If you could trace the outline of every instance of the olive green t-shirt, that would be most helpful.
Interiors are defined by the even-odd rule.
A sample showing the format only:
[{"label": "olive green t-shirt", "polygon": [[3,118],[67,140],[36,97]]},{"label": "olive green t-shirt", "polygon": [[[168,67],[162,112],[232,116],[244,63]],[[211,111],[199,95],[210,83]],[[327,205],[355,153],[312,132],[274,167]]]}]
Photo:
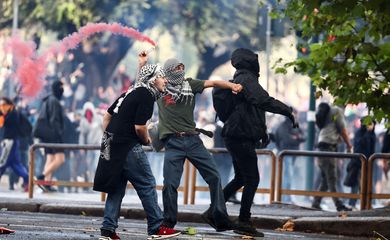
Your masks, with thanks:
[{"label": "olive green t-shirt", "polygon": [[[159,138],[164,139],[168,135],[173,133],[180,132],[193,131],[195,128],[194,114],[195,100],[195,95],[192,101],[187,101],[183,100],[176,103],[169,101],[169,94],[168,96],[161,98],[157,101],[159,112],[159,121],[158,125],[159,133]],[[205,81],[188,78],[186,81],[188,81],[191,87],[193,94],[202,93],[204,89],[204,85]]]}]

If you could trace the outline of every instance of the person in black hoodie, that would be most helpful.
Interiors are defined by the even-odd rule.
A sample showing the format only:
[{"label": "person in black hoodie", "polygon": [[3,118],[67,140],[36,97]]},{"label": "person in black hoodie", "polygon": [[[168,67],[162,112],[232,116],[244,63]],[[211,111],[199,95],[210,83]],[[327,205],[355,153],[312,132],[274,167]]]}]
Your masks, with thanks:
[{"label": "person in black hoodie", "polygon": [[[355,133],[353,144],[353,148],[355,153],[361,153],[368,159],[375,151],[376,140],[375,127],[375,122],[368,124],[364,123],[365,116],[361,120],[361,126]],[[359,183],[361,168],[361,163],[360,159],[351,159],[347,166],[347,175],[344,181],[344,185],[351,187],[351,193],[358,193],[360,182]],[[354,208],[358,199],[349,199],[349,205]]]},{"label": "person in black hoodie", "polygon": [[[63,95],[64,90],[62,82],[57,80],[52,83],[52,94],[43,99],[43,103],[38,117],[37,125],[39,124],[40,126],[34,126],[37,128],[47,124],[49,128],[45,132],[45,136],[41,135],[40,138],[41,142],[48,143],[55,143],[57,144],[64,143],[64,111],[60,101]],[[51,181],[54,172],[64,163],[65,159],[64,150],[60,149],[45,149],[46,156],[46,160],[44,168],[43,173],[37,177],[38,180],[42,180]],[[39,185],[44,191],[49,192],[53,192],[58,191],[49,185],[45,186]],[[45,119],[45,121],[41,121],[38,119]]]},{"label": "person in black hoodie", "polygon": [[230,198],[234,193],[242,187],[244,187],[241,201],[241,205],[238,223],[239,228],[244,232],[251,232],[253,236],[263,236],[263,233],[257,231],[250,221],[251,213],[250,212],[256,190],[260,181],[258,168],[257,157],[255,150],[257,144],[260,140],[264,147],[269,141],[265,117],[265,111],[281,114],[288,117],[291,120],[294,127],[298,127],[292,112],[292,108],[273,98],[262,88],[258,81],[260,68],[258,61],[258,55],[247,49],[239,48],[232,53],[231,62],[236,69],[234,76],[233,82],[243,86],[243,91],[234,96],[235,108],[223,127],[222,135],[225,139],[226,147],[232,156],[235,175],[233,180],[224,188],[224,196],[225,200]]},{"label": "person in black hoodie", "polygon": [[[385,133],[383,141],[383,145],[381,151],[383,153],[390,153],[390,130],[388,129]],[[382,164],[383,171],[387,180],[388,176],[388,174],[387,176],[389,170],[390,160],[388,160],[384,159],[383,162],[383,166]]]},{"label": "person in black hoodie", "polygon": [[2,150],[0,158],[0,178],[4,173],[7,168],[10,167],[15,171],[15,173],[23,178],[23,185],[24,191],[28,191],[28,175],[27,171],[25,167],[21,161],[19,152],[20,148],[20,139],[21,135],[20,131],[19,122],[20,116],[15,107],[13,103],[10,99],[4,97],[0,99],[0,110],[2,119],[0,127],[4,128],[4,132],[3,139],[1,143],[1,150]]}]

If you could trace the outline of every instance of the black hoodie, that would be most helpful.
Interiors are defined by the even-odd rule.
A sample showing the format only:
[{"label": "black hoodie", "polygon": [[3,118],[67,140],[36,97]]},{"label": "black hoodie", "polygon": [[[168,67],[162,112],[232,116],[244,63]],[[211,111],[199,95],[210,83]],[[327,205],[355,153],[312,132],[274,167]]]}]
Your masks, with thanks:
[{"label": "black hoodie", "polygon": [[226,122],[223,129],[222,134],[224,137],[243,140],[249,140],[257,142],[265,136],[267,130],[265,116],[265,111],[283,115],[293,120],[292,111],[291,107],[288,106],[270,96],[261,86],[258,82],[259,72],[260,69],[258,61],[258,55],[247,49],[240,48],[235,50],[232,54],[231,61],[232,65],[236,68],[233,81],[243,86],[243,91],[234,97],[236,107],[234,111]]}]

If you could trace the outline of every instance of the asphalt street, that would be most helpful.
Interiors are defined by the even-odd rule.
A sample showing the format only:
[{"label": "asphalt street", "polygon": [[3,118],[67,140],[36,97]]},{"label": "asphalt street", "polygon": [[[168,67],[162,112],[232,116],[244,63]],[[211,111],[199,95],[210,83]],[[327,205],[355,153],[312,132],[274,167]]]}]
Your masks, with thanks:
[{"label": "asphalt street", "polygon": [[[35,239],[79,239],[98,239],[100,231],[99,230],[102,218],[96,217],[56,214],[21,212],[6,211],[2,210],[0,213],[0,227],[4,227],[17,231],[13,234],[6,234],[0,235],[0,239],[14,240]],[[195,227],[199,233],[195,235],[181,235],[175,239],[211,240],[212,239],[242,239],[241,236],[236,234],[231,231],[220,233],[215,232],[212,228],[205,224],[193,223],[183,223],[177,225],[177,229],[182,230],[190,226]],[[260,230],[265,233],[265,237],[259,239],[344,239],[353,239],[357,240],[366,238],[347,237],[341,236],[321,234],[300,233],[296,232],[284,232],[268,230]],[[125,219],[120,219],[119,224],[118,233],[122,239],[146,239],[146,222],[141,220]]]}]

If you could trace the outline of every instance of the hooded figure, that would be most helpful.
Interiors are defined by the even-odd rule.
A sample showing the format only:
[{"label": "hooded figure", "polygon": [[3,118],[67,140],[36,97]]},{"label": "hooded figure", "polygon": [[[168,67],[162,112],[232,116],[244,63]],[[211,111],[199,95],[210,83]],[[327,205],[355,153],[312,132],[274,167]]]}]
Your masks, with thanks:
[{"label": "hooded figure", "polygon": [[[79,144],[95,145],[99,145],[103,135],[102,118],[98,113],[97,115],[94,105],[90,102],[86,102],[83,106],[83,110],[82,117],[80,121],[79,132]],[[87,167],[89,174],[93,174],[96,169],[99,153],[99,151],[94,150],[90,150],[86,152]]]},{"label": "hooded figure", "polygon": [[233,196],[239,189],[243,187],[240,212],[238,220],[239,229],[246,229],[247,235],[263,237],[263,233],[257,231],[250,221],[251,213],[251,207],[260,179],[258,169],[258,162],[255,147],[260,139],[264,148],[269,142],[265,120],[265,111],[281,114],[285,115],[291,119],[294,127],[297,126],[292,112],[292,108],[269,96],[267,92],[258,84],[259,70],[258,55],[247,49],[238,49],[233,52],[231,59],[231,63],[236,69],[233,80],[233,82],[243,85],[243,91],[232,97],[235,107],[232,113],[227,120],[222,130],[222,136],[224,137],[226,146],[232,157],[234,169],[234,178],[226,186],[223,191],[225,200]]},{"label": "hooded figure", "polygon": [[54,81],[51,87],[52,89],[52,93],[54,96],[55,97],[59,100],[61,100],[62,97],[64,92],[63,84],[62,82],[57,80],[58,81]]},{"label": "hooded figure", "polygon": [[[64,111],[60,101],[62,97],[64,89],[63,88],[63,83],[60,81],[54,81],[51,86],[52,93],[43,99],[43,102],[39,114],[37,122],[35,126],[34,132],[34,136],[38,138],[43,142],[56,143],[63,143],[64,123]],[[46,149],[47,151],[55,153],[58,152],[63,152],[63,150],[54,150]],[[46,130],[40,130],[44,128]]]},{"label": "hooded figure", "polygon": [[260,140],[268,141],[267,131],[265,116],[265,111],[266,111],[287,116],[294,124],[295,122],[294,116],[292,114],[292,108],[279,101],[270,96],[261,86],[258,81],[260,68],[258,61],[258,55],[247,49],[240,48],[234,51],[231,58],[231,63],[236,69],[233,79],[234,83],[241,84],[244,89],[242,93],[235,96],[234,98],[236,109],[226,122],[222,131],[222,136],[237,139],[244,139],[254,141],[256,142]]}]

